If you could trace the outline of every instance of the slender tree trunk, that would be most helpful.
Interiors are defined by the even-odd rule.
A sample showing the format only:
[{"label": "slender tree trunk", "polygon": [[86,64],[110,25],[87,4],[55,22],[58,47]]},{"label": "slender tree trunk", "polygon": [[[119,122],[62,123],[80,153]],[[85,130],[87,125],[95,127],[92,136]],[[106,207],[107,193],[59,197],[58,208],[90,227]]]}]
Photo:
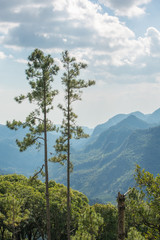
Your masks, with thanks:
[{"label": "slender tree trunk", "polygon": [[4,238],[4,234],[5,230],[3,227],[1,233],[2,240],[6,240]]},{"label": "slender tree trunk", "polygon": [[17,240],[21,240],[21,236],[20,233],[16,233],[15,235],[15,239]]},{"label": "slender tree trunk", "polygon": [[31,231],[27,234],[28,240],[32,240],[32,232]]},{"label": "slender tree trunk", "polygon": [[68,137],[68,152],[67,167],[67,232],[68,240],[70,240],[70,220],[71,214],[70,216],[71,208],[70,193],[70,140]]},{"label": "slender tree trunk", "polygon": [[[70,229],[71,213],[71,208],[70,191],[70,91],[69,93],[70,89],[69,84],[68,82],[68,138],[67,155],[67,234],[68,240],[70,240]],[[69,77],[69,70],[68,72],[68,79]]]},{"label": "slender tree trunk", "polygon": [[118,194],[118,240],[124,240],[125,238],[125,196],[119,193]]},{"label": "slender tree trunk", "polygon": [[45,79],[44,82],[44,150],[45,166],[45,178],[46,194],[46,210],[47,226],[47,239],[50,240],[51,240],[51,232],[50,215],[50,210],[49,197],[49,193],[48,180],[49,182],[48,173],[48,164],[47,147],[47,126],[46,109],[46,94],[45,83]]},{"label": "slender tree trunk", "polygon": [[15,231],[16,233],[15,226],[15,202],[13,197],[13,220],[12,218],[13,224],[13,231],[12,240],[16,240],[16,238]]}]

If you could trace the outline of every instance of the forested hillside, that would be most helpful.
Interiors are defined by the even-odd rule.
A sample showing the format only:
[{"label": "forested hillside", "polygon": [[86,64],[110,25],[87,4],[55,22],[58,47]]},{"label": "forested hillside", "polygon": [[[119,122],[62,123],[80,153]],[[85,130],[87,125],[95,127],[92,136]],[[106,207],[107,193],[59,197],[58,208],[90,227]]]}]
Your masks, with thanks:
[{"label": "forested hillside", "polygon": [[[149,171],[155,174],[159,173],[160,169],[159,165],[160,153],[160,127],[157,127],[144,130],[126,131],[123,128],[118,131],[114,137],[115,141],[113,143],[111,139],[107,138],[107,141],[105,142],[105,138],[103,139],[105,143],[98,148],[90,148],[90,152],[81,154],[78,162],[78,157],[75,166],[73,174],[72,172],[73,187],[79,190],[84,192],[90,198],[98,198],[104,202],[107,201],[113,201],[118,191],[125,192],[127,191],[128,187],[131,187],[135,185],[134,180],[134,171],[137,164]],[[122,134],[124,134],[124,138],[122,138]],[[119,135],[119,141],[117,140]]]},{"label": "forested hillside", "polygon": [[[34,240],[46,239],[46,222],[45,213],[46,209],[45,198],[45,184],[36,178],[27,178],[22,175],[10,174],[12,175],[0,175],[0,239],[3,240],[17,239],[21,240],[25,239]],[[140,169],[138,166],[135,173],[137,186],[141,187],[141,191],[135,188],[130,189],[128,194],[125,197],[125,223],[125,239],[130,240],[134,239],[139,240],[146,240],[159,239],[159,230],[160,226],[159,217],[160,217],[159,210],[160,204],[159,200],[160,188],[159,190],[160,179],[159,175],[155,177],[150,173]],[[71,240],[117,240],[117,235],[120,233],[117,231],[118,219],[118,211],[117,207],[111,204],[94,204],[93,206],[89,206],[87,197],[83,194],[75,190],[71,190],[71,204],[72,208],[71,219]],[[66,187],[51,180],[49,183],[50,203],[51,221],[51,230],[52,240],[66,240],[66,215],[67,211],[66,206]]]},{"label": "forested hillside", "polygon": [[[46,221],[45,216],[46,212],[45,195],[45,184],[38,180],[33,178],[27,179],[24,175],[8,175],[0,176],[0,240],[19,239],[26,239],[31,240],[46,239]],[[98,229],[103,226],[103,218],[94,208],[89,206],[87,197],[81,193],[71,190],[72,202],[72,217],[71,226],[73,239],[77,239],[82,233],[85,237],[85,239],[90,239],[91,234],[95,239],[99,234]],[[67,212],[66,205],[66,195],[67,191],[65,186],[55,183],[53,180],[49,182],[50,203],[51,217],[51,228],[52,240],[65,240],[67,237],[66,232],[66,216]],[[116,210],[113,206],[108,206],[108,210],[114,208],[113,213],[115,222]]]},{"label": "forested hillside", "polygon": [[[134,178],[134,172],[137,164],[144,168],[152,173],[156,174],[160,172],[160,165],[158,164],[160,157],[160,151],[159,147],[160,143],[160,129],[158,115],[160,114],[160,110],[146,116],[138,112],[127,115],[119,115],[109,120],[106,124],[100,125],[100,131],[98,130],[99,126],[96,127],[87,144],[83,150],[78,153],[73,154],[74,170],[72,174],[72,187],[83,192],[91,199],[95,199],[101,202],[111,201],[113,202],[118,191],[126,192],[128,188],[135,185]],[[62,178],[62,174],[56,179],[59,181],[64,182],[65,173]],[[101,131],[103,125],[103,133]],[[140,119],[136,116],[142,117]]]},{"label": "forested hillside", "polygon": [[[134,173],[136,164],[140,164],[139,165],[152,173],[157,174],[160,170],[158,162],[160,158],[160,152],[159,148],[160,140],[160,120],[160,111],[159,109],[152,114],[145,115],[139,112],[128,114],[123,114],[115,116],[105,123],[97,126],[92,133],[92,130],[85,128],[91,135],[89,139],[74,141],[71,146],[72,152],[71,156],[74,167],[73,171],[71,174],[71,184],[73,188],[82,192],[85,193],[90,200],[102,202],[110,201],[115,202],[115,197],[118,191],[125,192],[128,188],[135,185],[134,178]],[[42,150],[39,152],[32,147],[23,153],[19,152],[15,142],[16,138],[21,139],[24,135],[24,130],[14,131],[9,130],[6,126],[0,125],[1,136],[0,137],[0,168],[3,173],[16,173],[23,174],[29,177],[34,174],[34,171],[40,169],[43,163],[43,159]],[[55,180],[58,182],[66,184],[66,172],[65,167],[57,163],[49,163],[49,172],[50,178]],[[56,138],[60,135],[56,133],[49,133],[49,152],[54,152],[53,146]]]}]

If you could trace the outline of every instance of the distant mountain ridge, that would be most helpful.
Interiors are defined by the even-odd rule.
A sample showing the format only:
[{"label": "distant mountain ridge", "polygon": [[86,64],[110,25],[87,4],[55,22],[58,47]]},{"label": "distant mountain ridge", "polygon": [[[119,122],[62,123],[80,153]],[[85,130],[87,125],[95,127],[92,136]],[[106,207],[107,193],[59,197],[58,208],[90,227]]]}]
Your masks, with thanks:
[{"label": "distant mountain ridge", "polygon": [[[74,171],[72,175],[72,187],[84,192],[86,194],[92,199],[94,198],[98,198],[104,202],[108,200],[111,201],[114,199],[119,190],[123,193],[127,191],[128,187],[132,187],[135,183],[133,177],[136,165],[137,164],[154,174],[160,173],[160,126],[157,127],[136,129],[126,129],[124,124],[117,124],[115,127],[110,128],[105,132],[101,134],[95,143],[90,147],[89,151],[83,154],[82,155],[80,160],[75,162],[75,167]],[[81,159],[88,159],[83,162]],[[136,122],[138,120],[135,118]],[[116,132],[113,130],[116,129]],[[99,146],[95,145],[99,144]]]},{"label": "distant mountain ridge", "polygon": [[[91,199],[98,199],[102,202],[111,201],[113,202],[116,198],[118,191],[123,192],[127,191],[128,187],[135,185],[133,178],[136,164],[137,164],[154,174],[160,173],[160,108],[151,114],[144,114],[140,112],[135,112],[128,114],[119,114],[110,119],[106,122],[97,126],[94,130],[90,129],[85,129],[91,134],[90,138],[86,140],[76,141],[72,141],[72,152],[71,156],[74,166],[74,170],[71,176],[71,187],[84,193]],[[0,125],[0,172],[12,172],[21,173],[27,176],[33,175],[34,171],[40,168],[43,163],[43,149],[39,152],[33,148],[28,149],[26,152],[20,153],[15,143],[15,139],[20,138],[24,135],[24,131],[10,131],[6,126]],[[66,172],[65,167],[58,164],[50,163],[49,166],[49,176],[58,182],[66,184]],[[57,135],[53,133],[49,134],[49,151],[52,150]]]},{"label": "distant mountain ridge", "polygon": [[92,135],[98,135],[106,129],[107,129],[117,124],[128,117],[128,116],[132,115],[148,123],[149,124],[156,125],[160,123],[160,108],[159,108],[151,114],[144,114],[138,111],[127,114],[118,114],[111,118],[106,122],[102,124],[97,125],[94,130]]},{"label": "distant mountain ridge", "polygon": [[[27,131],[26,129],[20,129],[16,131],[15,130],[11,130],[4,125],[0,124],[0,171],[3,172],[23,174],[27,176],[27,177],[33,175],[35,171],[40,169],[43,163],[44,159],[43,152],[43,148],[39,151],[37,151],[37,150],[34,146],[29,148],[25,151],[23,152],[19,152],[18,146],[16,144],[16,139],[23,139]],[[53,146],[55,142],[59,135],[55,132],[51,132],[53,133],[48,133],[48,152],[54,152],[54,150]],[[51,170],[54,164],[54,171],[57,172],[58,164],[49,163]],[[92,133],[93,130],[86,127],[84,127],[86,133]],[[72,145],[75,146],[75,142],[73,142]]]},{"label": "distant mountain ridge", "polygon": [[[124,138],[126,138],[133,130],[140,129],[144,129],[150,127],[150,124],[147,123],[138,118],[133,115],[129,115],[128,117],[119,122],[115,125],[112,126],[106,130],[101,133],[97,136],[95,141],[86,147],[84,151],[86,152],[90,145],[91,149],[93,148],[107,148],[103,145],[107,145],[113,143],[117,143],[115,142],[120,141],[122,142]],[[110,141],[110,138],[112,138],[112,141]],[[114,147],[116,147],[115,145]],[[93,134],[94,136],[94,133]]]},{"label": "distant mountain ridge", "polygon": [[[130,187],[134,185],[134,173],[136,164],[140,164],[141,167],[156,174],[160,171],[160,164],[158,165],[160,158],[160,153],[159,149],[160,143],[160,109],[151,114],[145,115],[138,112],[125,115],[119,115],[109,120],[109,125],[107,121],[103,126],[105,130],[101,132],[100,128],[99,134],[95,134],[95,129],[84,149],[81,153],[75,154],[73,156],[74,166],[74,170],[71,176],[72,182],[72,187],[83,192],[91,199],[100,199],[100,201],[113,201],[118,191],[125,192]],[[57,180],[63,182],[63,178],[58,176]],[[141,119],[137,117],[141,115]],[[115,118],[117,123],[115,125]],[[148,121],[144,121],[145,118]]]}]

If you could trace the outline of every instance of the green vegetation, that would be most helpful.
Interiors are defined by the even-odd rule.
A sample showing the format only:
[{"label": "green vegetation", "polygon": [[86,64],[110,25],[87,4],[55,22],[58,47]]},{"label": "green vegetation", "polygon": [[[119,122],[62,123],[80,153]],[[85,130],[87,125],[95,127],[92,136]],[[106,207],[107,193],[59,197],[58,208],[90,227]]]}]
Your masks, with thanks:
[{"label": "green vegetation", "polygon": [[127,232],[131,231],[128,235],[128,239],[134,239],[134,238],[130,236],[133,236],[137,234],[141,234],[143,236],[137,239],[146,239],[150,240],[155,239],[160,239],[160,177],[159,173],[158,175],[154,177],[153,174],[141,169],[138,165],[136,169],[136,174],[135,178],[138,185],[139,189],[137,189],[133,188],[130,192],[128,198],[127,196],[126,204],[127,208],[126,209],[126,228]]},{"label": "green vegetation", "polygon": [[[45,183],[44,183],[37,179],[29,178],[29,179],[22,175],[12,174],[14,175],[0,175],[0,239],[3,240],[31,240],[46,239],[47,234],[45,213],[46,209],[45,198]],[[125,206],[125,226],[126,240],[144,240],[160,239],[160,174],[155,177],[150,173],[142,170],[137,165],[135,178],[137,183],[137,188],[132,188],[126,196]],[[87,197],[83,194],[77,191],[71,189],[70,193],[72,201],[71,228],[71,240],[117,240],[117,230],[118,216],[117,207],[111,204],[94,204],[93,206],[89,206]],[[67,188],[63,185],[51,180],[49,183],[49,189],[51,217],[51,240],[67,240],[67,226],[66,222],[67,212],[67,200],[66,196],[67,192]]]},{"label": "green vegetation", "polygon": [[[12,174],[14,175],[1,175],[0,178],[0,240],[18,240],[16,239],[22,240],[26,239],[31,240],[38,240],[41,236],[42,240],[46,239],[46,222],[45,213],[46,209],[45,200],[45,184],[39,180],[25,177],[21,175]],[[109,224],[110,219],[115,220],[115,214],[116,210],[114,206],[110,205],[101,205],[89,206],[87,197],[83,194],[77,191],[71,190],[72,207],[71,222],[71,239],[97,239],[102,239],[103,231],[106,232],[105,225]],[[49,183],[49,189],[51,217],[51,232],[52,240],[67,240],[67,231],[66,220],[67,212],[66,195],[67,191],[66,187],[51,180]],[[113,226],[111,230],[108,225],[109,235],[115,230]],[[113,212],[111,217],[107,216],[108,212]],[[85,238],[80,237],[85,236]]]}]

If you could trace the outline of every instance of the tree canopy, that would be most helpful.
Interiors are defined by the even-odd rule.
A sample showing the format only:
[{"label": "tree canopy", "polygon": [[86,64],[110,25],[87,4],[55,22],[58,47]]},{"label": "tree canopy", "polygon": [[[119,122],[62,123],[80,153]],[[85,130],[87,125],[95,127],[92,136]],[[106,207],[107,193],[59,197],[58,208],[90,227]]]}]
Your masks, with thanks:
[{"label": "tree canopy", "polygon": [[[130,227],[132,227],[132,235],[137,234],[136,231],[140,233],[144,239],[149,239],[147,240],[156,239],[160,239],[160,175],[155,176],[149,172],[145,171],[146,170],[141,170],[140,166],[138,166],[137,165],[135,178],[137,183],[137,188],[133,188],[129,193],[129,195],[126,200],[126,232],[130,231]],[[130,236],[128,239],[132,239]],[[131,234],[130,232],[129,237]]]},{"label": "tree canopy", "polygon": [[[1,175],[0,178],[0,239],[4,240],[17,239],[22,240],[26,239],[31,240],[37,240],[41,237],[43,240],[47,238],[45,213],[46,209],[45,200],[45,183],[44,183],[37,179],[29,178],[29,179],[21,175],[11,174],[13,175]],[[80,237],[85,235],[89,239],[104,239],[100,237],[103,233],[104,220],[103,216],[97,208],[93,206],[89,206],[87,197],[83,194],[77,191],[71,189],[72,204],[71,225],[71,239],[81,239]],[[51,217],[51,232],[52,240],[66,240],[67,236],[66,215],[67,215],[66,196],[67,189],[64,185],[56,183],[52,179],[49,183],[49,190]],[[112,206],[108,206],[108,212],[115,207]],[[114,231],[108,229],[109,232]],[[104,213],[106,207],[104,206]],[[103,209],[102,205],[100,209]],[[108,220],[107,219],[109,225],[109,218]]]}]

